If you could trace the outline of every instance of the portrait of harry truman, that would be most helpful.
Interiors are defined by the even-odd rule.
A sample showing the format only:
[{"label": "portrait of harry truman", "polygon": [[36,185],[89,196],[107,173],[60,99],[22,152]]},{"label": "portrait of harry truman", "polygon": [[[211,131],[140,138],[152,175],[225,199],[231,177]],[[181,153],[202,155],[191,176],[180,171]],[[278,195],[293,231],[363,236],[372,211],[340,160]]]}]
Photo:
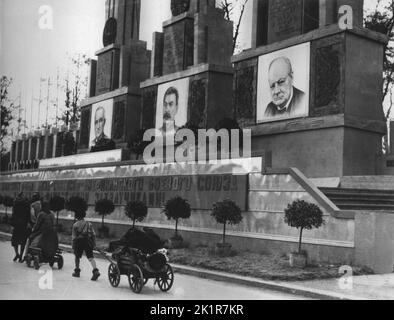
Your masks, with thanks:
[{"label": "portrait of harry truman", "polygon": [[104,132],[105,131],[106,119],[105,111],[104,107],[99,106],[101,107],[98,107],[95,113],[94,124],[95,139],[92,141],[92,145],[91,152],[105,151],[112,150],[116,148],[115,142],[107,136]]},{"label": "portrait of harry truman", "polygon": [[294,86],[294,74],[292,65],[290,59],[286,57],[280,57],[273,60],[270,64],[268,72],[268,78],[270,91],[272,100],[268,105],[265,112],[265,118],[271,118],[282,117],[287,118],[299,116],[305,114],[307,107],[307,95],[302,91]]}]

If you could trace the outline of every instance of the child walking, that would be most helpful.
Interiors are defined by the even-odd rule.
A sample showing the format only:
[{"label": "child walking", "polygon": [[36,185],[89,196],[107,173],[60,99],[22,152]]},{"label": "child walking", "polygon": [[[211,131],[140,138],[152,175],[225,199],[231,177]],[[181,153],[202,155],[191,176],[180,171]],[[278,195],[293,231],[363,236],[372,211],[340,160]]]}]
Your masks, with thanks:
[{"label": "child walking", "polygon": [[72,228],[72,242],[75,258],[75,268],[74,272],[71,276],[79,278],[81,270],[80,269],[80,259],[82,258],[84,251],[87,258],[91,264],[93,269],[93,275],[91,279],[92,281],[96,281],[100,275],[99,271],[97,268],[96,263],[94,259],[93,252],[95,245],[95,233],[92,225],[90,222],[83,220],[86,216],[86,212],[76,212],[75,217],[77,221]]}]

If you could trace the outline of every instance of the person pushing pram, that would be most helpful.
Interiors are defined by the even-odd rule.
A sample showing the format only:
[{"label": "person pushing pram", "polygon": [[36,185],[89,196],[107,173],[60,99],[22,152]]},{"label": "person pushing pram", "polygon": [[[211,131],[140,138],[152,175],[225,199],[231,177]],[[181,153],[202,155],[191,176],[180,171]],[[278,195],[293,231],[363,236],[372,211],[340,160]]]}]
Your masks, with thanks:
[{"label": "person pushing pram", "polygon": [[40,213],[38,214],[36,222],[34,226],[31,234],[29,238],[29,242],[28,253],[34,255],[38,251],[41,257],[40,262],[52,262],[58,250],[58,238],[57,233],[55,229],[55,215],[51,212],[49,202],[42,202],[42,207]]}]

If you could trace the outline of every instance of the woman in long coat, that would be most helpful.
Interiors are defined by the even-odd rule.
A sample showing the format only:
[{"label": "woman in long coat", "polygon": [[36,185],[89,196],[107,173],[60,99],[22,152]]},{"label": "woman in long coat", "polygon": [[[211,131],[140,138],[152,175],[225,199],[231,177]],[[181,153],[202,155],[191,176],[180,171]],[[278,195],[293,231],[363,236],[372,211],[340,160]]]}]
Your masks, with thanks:
[{"label": "woman in long coat", "polygon": [[55,218],[54,214],[50,211],[50,207],[48,202],[42,202],[42,210],[37,217],[37,221],[30,236],[30,247],[36,248],[40,248],[42,250],[45,260],[50,259],[54,256],[58,248],[58,240],[57,233],[55,229]]},{"label": "woman in long coat", "polygon": [[[28,199],[24,198],[23,193],[20,193],[14,201],[11,223],[13,227],[13,231],[12,236],[11,243],[14,248],[15,252],[14,263],[19,259],[19,263],[23,261],[23,254],[25,249],[26,243],[30,233],[29,225],[30,221],[30,205]],[[20,246],[20,251],[18,250]]]}]

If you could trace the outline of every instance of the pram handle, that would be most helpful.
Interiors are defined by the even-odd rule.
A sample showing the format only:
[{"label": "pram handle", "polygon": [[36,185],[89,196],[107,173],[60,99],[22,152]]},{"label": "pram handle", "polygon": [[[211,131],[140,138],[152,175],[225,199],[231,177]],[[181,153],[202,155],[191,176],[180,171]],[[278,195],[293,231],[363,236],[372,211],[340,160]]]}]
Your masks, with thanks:
[{"label": "pram handle", "polygon": [[95,248],[95,251],[99,252],[103,257],[111,263],[115,263],[116,265],[116,263],[113,259],[109,257],[107,252],[104,251],[99,249],[100,248]]}]

